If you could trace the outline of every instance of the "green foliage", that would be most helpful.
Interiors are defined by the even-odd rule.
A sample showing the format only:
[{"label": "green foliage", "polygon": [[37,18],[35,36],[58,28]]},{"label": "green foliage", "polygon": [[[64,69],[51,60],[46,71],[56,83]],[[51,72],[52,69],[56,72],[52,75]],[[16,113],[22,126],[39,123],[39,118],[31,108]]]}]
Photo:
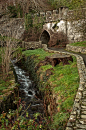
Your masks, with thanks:
[{"label": "green foliage", "polygon": [[51,127],[52,128],[56,129],[58,126],[58,130],[65,130],[65,126],[64,125],[66,122],[69,115],[67,113],[59,112],[54,116],[54,121]]},{"label": "green foliage", "polygon": [[[59,107],[59,111],[53,116],[53,123],[51,123],[51,127],[49,128],[54,128],[54,129],[58,128],[60,130],[60,129],[65,130],[65,128],[66,122],[68,118],[73,105],[75,96],[79,85],[79,77],[77,68],[77,64],[76,59],[73,55],[73,62],[68,62],[71,64],[67,65],[64,65],[61,63],[58,65],[52,68],[54,69],[53,74],[53,75],[50,76],[45,83],[45,84],[49,83],[51,87],[51,90],[55,92],[58,97],[59,95],[60,99],[58,101],[57,110]],[[44,65],[46,66],[41,66],[42,69],[45,70],[51,66],[49,65]],[[45,91],[47,90],[46,88]]]},{"label": "green foliage", "polygon": [[29,14],[29,13],[25,15],[25,29],[28,30],[29,30],[29,28],[33,27],[33,25],[32,14]]},{"label": "green foliage", "polygon": [[34,55],[39,58],[34,58],[34,61],[37,63],[42,60],[44,60],[46,56],[52,55],[54,53],[50,53],[43,51],[45,50],[38,48],[40,49],[31,50],[27,50],[23,52],[23,55],[28,56]]},{"label": "green foliage", "polygon": [[43,28],[44,20],[45,22],[45,17],[41,17],[35,16],[34,18],[34,22],[33,27],[36,28],[37,31],[41,31],[39,30]]},{"label": "green foliage", "polygon": [[[35,15],[33,19],[32,16],[33,18],[33,14],[31,13],[29,13],[25,15],[25,28],[27,31],[31,28],[37,31],[35,33],[38,31],[40,31],[40,29],[42,29],[45,19],[46,18],[39,17]],[[34,24],[33,22],[34,19]]]},{"label": "green foliage", "polygon": [[20,4],[16,5],[18,6],[13,6],[11,5],[7,7],[10,14],[11,14],[11,18],[12,18],[16,17],[14,18],[23,17],[23,11]]},{"label": "green foliage", "polygon": [[82,41],[82,42],[71,43],[70,45],[75,46],[79,46],[86,47],[86,41]]},{"label": "green foliage", "polygon": [[[26,119],[29,117],[29,113],[25,110],[23,113],[22,110],[23,107],[20,103],[20,106],[15,110],[9,110],[9,112],[8,113],[4,113],[4,111],[0,116],[0,122],[1,126],[0,124],[0,129],[7,130],[9,129],[14,130],[20,129],[21,130],[27,130],[25,129],[31,130],[35,130],[33,129],[38,130],[41,128],[42,128],[42,127],[41,123],[37,123],[36,121],[38,117],[41,117],[40,113],[36,113],[34,114],[34,118],[32,119]],[[18,104],[19,100],[20,102],[21,100],[19,97],[16,103]],[[25,114],[25,116],[21,116],[24,114]]]},{"label": "green foliage", "polygon": [[13,52],[13,56],[11,57],[15,58],[16,56],[17,60],[18,60],[22,58],[22,50],[25,49],[20,47],[18,48]]},{"label": "green foliage", "polygon": [[41,68],[44,72],[45,71],[48,69],[52,68],[52,65],[49,64],[45,66],[41,66]]},{"label": "green foliage", "polygon": [[70,0],[72,1],[68,0],[49,0],[49,1],[54,8],[58,8],[64,6],[69,8],[70,9],[76,9],[81,7],[85,7],[86,1],[82,0]]}]

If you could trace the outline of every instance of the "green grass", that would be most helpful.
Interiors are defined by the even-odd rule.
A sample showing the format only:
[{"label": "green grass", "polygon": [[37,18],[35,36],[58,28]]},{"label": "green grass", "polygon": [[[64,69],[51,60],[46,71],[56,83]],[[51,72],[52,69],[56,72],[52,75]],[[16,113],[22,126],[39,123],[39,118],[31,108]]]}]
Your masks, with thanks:
[{"label": "green grass", "polygon": [[69,45],[76,46],[86,47],[86,41],[81,42],[72,43]]},{"label": "green grass", "polygon": [[44,60],[46,56],[52,55],[54,53],[50,53],[46,52],[42,49],[36,49],[34,50],[27,50],[22,53],[23,55],[28,56],[35,55],[36,56],[35,59],[34,59],[37,64],[38,62]]},{"label": "green grass", "polygon": [[[43,85],[44,83],[46,84],[45,87],[48,84],[50,84],[51,88],[51,90],[55,92],[58,98],[59,95],[60,99],[58,101],[57,109],[60,108],[60,111],[56,113],[53,117],[54,120],[52,125],[51,126],[52,128],[56,128],[58,127],[64,129],[66,123],[68,119],[73,106],[74,100],[77,90],[79,86],[79,76],[77,66],[77,62],[75,57],[73,56],[72,55],[73,59],[73,62],[69,61],[69,64],[67,65],[63,65],[63,63],[58,64],[57,66],[53,67],[50,64],[46,65],[40,67],[41,71],[40,71],[41,73],[40,74],[44,73],[45,75],[46,70],[51,68],[55,69],[53,71],[52,69],[53,75],[50,75],[50,76],[46,82],[43,81]],[[30,54],[35,55],[40,57],[36,57],[36,59],[35,60],[39,58],[39,59],[43,60],[47,53],[44,51],[40,49],[39,50],[29,51],[28,52],[30,56]],[[61,125],[59,124],[63,125],[63,127],[58,125]],[[24,53],[26,53],[25,51]],[[45,88],[44,89],[45,91]]]},{"label": "green grass", "polygon": [[[50,129],[55,129],[64,130],[69,117],[71,111],[73,106],[74,100],[77,90],[79,86],[79,76],[77,68],[77,62],[75,57],[73,55],[73,62],[69,61],[69,64],[64,66],[62,62],[54,67],[51,67],[53,66],[49,64],[47,65],[41,66],[38,70],[40,74],[44,74],[44,77],[46,73],[45,73],[47,69],[54,68],[50,70],[54,73],[48,77],[45,81],[43,79],[43,85],[41,86],[45,89],[44,90],[49,92],[51,89],[56,94],[58,98],[58,102],[57,106],[55,106],[58,111],[53,114],[53,121],[49,126]],[[44,60],[46,56],[52,55],[54,53],[50,53],[46,52],[42,49],[38,49],[34,50],[28,50],[23,52],[23,55],[27,56],[25,57],[32,56],[33,59],[34,57],[34,61],[35,61],[37,65],[39,62]],[[0,94],[2,94],[3,89],[6,89],[11,83],[6,81],[10,80],[6,79],[7,80],[5,81],[1,80],[0,83]],[[50,85],[50,89],[45,87],[48,85]],[[50,104],[49,101],[48,103]]]},{"label": "green grass", "polygon": [[[51,87],[54,92],[55,92],[58,98],[59,95],[60,99],[58,101],[59,105],[56,107],[60,109],[59,111],[54,117],[53,127],[57,126],[56,125],[56,121],[58,126],[60,123],[61,125],[61,123],[66,121],[68,118],[70,114],[70,110],[71,111],[73,106],[74,100],[77,90],[79,86],[79,77],[77,67],[77,63],[75,57],[73,57],[73,62],[74,63],[70,62],[72,64],[68,65],[62,65],[62,63],[58,65],[55,67],[53,67],[54,71],[53,72],[54,74],[50,76],[49,81],[48,79],[48,83],[51,83],[52,85]],[[63,123],[63,127],[64,125],[66,123]]]}]

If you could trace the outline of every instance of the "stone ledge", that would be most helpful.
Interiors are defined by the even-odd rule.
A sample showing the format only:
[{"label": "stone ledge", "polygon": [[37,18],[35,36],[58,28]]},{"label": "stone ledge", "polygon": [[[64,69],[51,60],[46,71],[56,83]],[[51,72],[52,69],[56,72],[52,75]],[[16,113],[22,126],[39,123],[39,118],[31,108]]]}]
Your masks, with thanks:
[{"label": "stone ledge", "polygon": [[72,46],[69,44],[66,45],[66,50],[71,51],[77,52],[81,53],[86,54],[86,47],[76,46]]}]

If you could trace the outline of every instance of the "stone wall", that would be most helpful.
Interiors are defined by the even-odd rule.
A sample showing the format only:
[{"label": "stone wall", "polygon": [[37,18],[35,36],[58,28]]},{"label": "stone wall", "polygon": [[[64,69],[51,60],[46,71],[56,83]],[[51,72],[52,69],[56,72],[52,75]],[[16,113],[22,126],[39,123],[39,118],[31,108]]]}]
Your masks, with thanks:
[{"label": "stone wall", "polygon": [[22,38],[22,34],[23,34],[25,30],[24,27],[25,29],[24,24],[24,19],[22,18],[8,18],[7,16],[3,16],[0,20],[0,35],[3,36],[11,37],[17,39],[21,39]]},{"label": "stone wall", "polygon": [[73,46],[69,44],[67,45],[66,46],[66,50],[71,51],[77,52],[81,53],[86,54],[86,47],[82,47],[78,46],[77,48],[77,46]]},{"label": "stone wall", "polygon": [[33,49],[42,48],[42,42],[40,41],[38,42],[34,41],[28,42],[22,41],[22,43],[21,47],[27,49]]},{"label": "stone wall", "polygon": [[[65,34],[66,39],[70,42],[68,43],[72,43],[84,41],[86,40],[86,29],[85,31],[86,25],[86,19],[82,19],[84,20],[71,21],[61,20],[58,22],[59,21],[49,23],[45,23],[43,26],[43,33],[45,30],[49,33],[50,37],[50,41],[52,37],[53,34],[54,36],[57,32],[57,38],[62,32],[64,36]],[[59,40],[58,37],[57,40]]]},{"label": "stone wall", "polygon": [[[86,40],[86,28],[85,30],[86,26],[86,8],[84,8],[81,10],[68,10],[68,8],[61,8],[63,7],[59,8],[59,10],[48,11],[45,13],[46,21],[45,19],[45,24],[43,26],[43,33],[45,30],[49,33],[50,37],[50,41],[52,39],[52,35],[56,34],[57,32],[57,37],[58,41],[59,41],[58,37],[62,32],[64,36],[65,34],[65,37],[69,43],[79,42],[84,41]],[[54,42],[54,37],[53,40]]]},{"label": "stone wall", "polygon": [[[13,44],[14,48],[18,46],[19,46],[26,49],[26,50],[29,49],[33,49],[42,48],[42,42],[40,41],[36,42],[38,41],[35,41],[27,42],[19,40],[17,42],[15,38],[14,41],[11,40],[10,44]],[[6,46],[7,44],[8,41],[9,43],[9,40],[0,40],[0,46]]]},{"label": "stone wall", "polygon": [[86,68],[82,57],[76,54],[71,53],[67,52],[63,52],[51,50],[50,51],[47,47],[47,45],[43,45],[44,50],[50,52],[54,53],[67,54],[75,56],[77,60],[77,66],[79,74],[80,82],[79,86],[75,99],[72,111],[70,114],[70,117],[67,124],[66,130],[85,130],[86,128]]}]

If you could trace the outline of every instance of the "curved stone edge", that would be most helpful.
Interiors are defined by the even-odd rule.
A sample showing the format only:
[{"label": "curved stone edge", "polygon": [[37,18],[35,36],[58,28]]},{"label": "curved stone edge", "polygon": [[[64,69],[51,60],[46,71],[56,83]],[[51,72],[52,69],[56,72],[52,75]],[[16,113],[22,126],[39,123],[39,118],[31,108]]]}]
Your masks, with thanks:
[{"label": "curved stone edge", "polygon": [[[81,130],[84,129],[82,130],[86,130],[83,128],[86,128],[86,125],[83,126],[83,123],[86,118],[82,115],[81,115],[82,100],[83,98],[84,91],[86,91],[86,68],[82,57],[76,54],[71,53],[67,52],[63,52],[51,50],[50,51],[47,47],[47,45],[42,45],[44,46],[44,50],[49,52],[52,53],[53,53],[68,54],[76,57],[77,61],[77,66],[79,75],[80,81],[77,93],[75,97],[75,100],[73,106],[72,113],[71,111],[70,115],[67,125],[66,130],[77,130],[75,129],[79,130],[76,128],[81,128]],[[83,107],[86,107],[86,105],[84,106],[83,104]],[[82,116],[82,119],[81,117]]]},{"label": "curved stone edge", "polygon": [[66,45],[66,50],[71,51],[77,52],[81,53],[86,54],[86,47],[77,46],[73,46],[69,44]]}]

